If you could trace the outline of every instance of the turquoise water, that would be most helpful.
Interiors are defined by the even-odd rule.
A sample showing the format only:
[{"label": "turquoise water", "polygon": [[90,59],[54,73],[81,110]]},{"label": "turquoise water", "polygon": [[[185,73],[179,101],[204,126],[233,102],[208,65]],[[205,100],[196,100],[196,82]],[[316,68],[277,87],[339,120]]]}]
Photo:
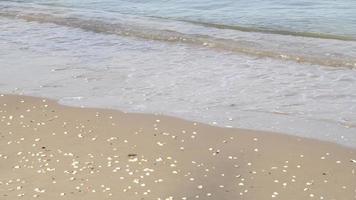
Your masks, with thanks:
[{"label": "turquoise water", "polygon": [[45,5],[63,6],[73,8],[82,8],[135,15],[168,18],[178,20],[185,20],[197,22],[211,23],[217,25],[226,25],[239,28],[266,30],[307,33],[319,33],[344,36],[356,38],[356,1],[352,0],[217,0],[124,0],[40,0],[27,0],[21,2],[32,2]]},{"label": "turquoise water", "polygon": [[32,1],[0,1],[0,17],[19,19],[41,23],[50,23],[59,25],[63,27],[79,28],[88,31],[105,34],[134,37],[140,39],[160,41],[178,44],[187,44],[199,47],[206,47],[229,52],[246,54],[259,57],[266,57],[327,66],[355,68],[356,62],[355,13],[355,5],[351,1],[314,3],[307,2],[291,3],[271,1],[238,1],[234,2],[224,1],[218,3],[206,0],[193,2],[177,1],[90,1],[44,1],[34,0]]}]

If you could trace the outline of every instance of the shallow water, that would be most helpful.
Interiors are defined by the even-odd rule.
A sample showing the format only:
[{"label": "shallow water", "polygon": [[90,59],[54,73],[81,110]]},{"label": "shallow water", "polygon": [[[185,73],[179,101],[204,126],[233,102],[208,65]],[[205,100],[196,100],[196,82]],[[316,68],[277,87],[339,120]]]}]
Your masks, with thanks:
[{"label": "shallow water", "polygon": [[[56,6],[60,5],[66,7],[55,7],[52,2],[42,1],[43,5],[0,1],[0,20],[0,92],[21,93],[59,99],[61,103],[72,105],[111,108],[137,112],[159,113],[191,119],[222,126],[268,130],[321,139],[356,147],[356,71],[354,67],[356,62],[356,43],[346,29],[338,38],[332,37],[317,38],[313,36],[301,37],[290,34],[272,32],[236,30],[185,22],[194,18],[185,18],[183,22],[164,18],[173,16],[158,15],[162,18],[148,18],[142,13],[125,9],[130,15],[119,12],[117,8],[100,0],[97,10],[93,10],[96,4],[89,2],[82,4],[57,1]],[[133,2],[122,5],[135,7]],[[269,30],[276,30],[271,26],[265,24]],[[325,35],[338,32],[324,31]]]},{"label": "shallow water", "polygon": [[150,16],[180,20],[186,20],[211,24],[227,25],[255,29],[281,31],[291,31],[303,33],[320,33],[347,36],[355,38],[356,32],[356,2],[352,0],[218,0],[176,0],[172,1],[166,0],[152,0],[148,1],[142,0],[46,0],[21,0],[19,1],[9,1],[11,2],[32,3],[44,5],[57,6],[104,11],[112,13],[116,13],[145,16]]}]

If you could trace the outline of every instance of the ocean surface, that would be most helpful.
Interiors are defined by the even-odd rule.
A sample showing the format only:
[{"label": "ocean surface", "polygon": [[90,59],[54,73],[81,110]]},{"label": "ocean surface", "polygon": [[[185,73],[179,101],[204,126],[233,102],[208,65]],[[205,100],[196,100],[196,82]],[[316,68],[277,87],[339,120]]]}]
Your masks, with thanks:
[{"label": "ocean surface", "polygon": [[32,0],[14,1],[0,0],[0,92],[48,97],[56,99],[66,105],[112,108],[132,112],[159,113],[207,123],[218,126],[243,128],[272,131],[319,139],[356,147],[356,1],[352,0],[263,0],[189,0],[153,0],[149,1],[137,0]]}]

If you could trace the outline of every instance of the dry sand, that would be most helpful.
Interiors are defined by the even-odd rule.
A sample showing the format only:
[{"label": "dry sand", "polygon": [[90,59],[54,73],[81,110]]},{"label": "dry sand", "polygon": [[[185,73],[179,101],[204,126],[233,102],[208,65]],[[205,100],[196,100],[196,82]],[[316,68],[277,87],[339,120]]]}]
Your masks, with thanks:
[{"label": "dry sand", "polygon": [[312,199],[339,200],[349,200],[356,199],[356,151],[333,144],[290,136],[236,129],[226,129],[164,116],[140,114],[128,114],[111,110],[76,108],[62,106],[50,100],[29,97],[0,95],[0,200],[27,199],[44,199],[51,200],[64,199],[75,200],[79,199],[92,200],[106,199],[125,200],[174,200],[178,199],[251,200],[279,199],[298,200]]}]

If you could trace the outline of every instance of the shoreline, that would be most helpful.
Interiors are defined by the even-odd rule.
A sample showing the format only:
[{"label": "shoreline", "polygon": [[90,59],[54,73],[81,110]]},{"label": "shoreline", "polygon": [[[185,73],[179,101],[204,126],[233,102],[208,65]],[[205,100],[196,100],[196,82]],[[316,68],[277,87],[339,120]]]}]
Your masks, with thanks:
[{"label": "shoreline", "polygon": [[153,113],[137,112],[125,111],[118,109],[109,107],[107,108],[103,107],[87,106],[72,105],[59,102],[60,100],[43,96],[35,96],[23,94],[0,93],[0,98],[1,95],[9,97],[18,98],[41,99],[47,102],[51,102],[51,104],[55,104],[60,107],[71,109],[82,109],[96,111],[101,111],[106,113],[110,113],[117,112],[123,114],[131,115],[146,116],[150,118],[152,117],[165,118],[171,120],[177,120],[204,126],[221,129],[226,129],[230,131],[244,132],[248,133],[257,134],[269,135],[273,137],[285,137],[290,138],[288,137],[294,138],[299,141],[309,140],[318,143],[323,143],[332,145],[347,149],[356,150],[356,146],[345,145],[340,143],[335,142],[311,137],[305,137],[277,131],[259,130],[257,129],[243,128],[228,126],[219,125],[219,124],[214,125],[214,122],[208,123],[183,118],[178,116],[168,115],[161,113]]},{"label": "shoreline", "polygon": [[[101,103],[96,105],[87,104],[87,103],[82,104],[80,101],[87,98],[81,97],[71,97],[51,98],[45,95],[33,94],[27,94],[19,91],[16,89],[12,91],[8,91],[0,93],[0,95],[26,97],[31,98],[46,99],[52,102],[61,106],[72,108],[91,109],[107,111],[115,111],[127,114],[140,115],[149,115],[171,118],[174,120],[181,120],[195,123],[217,128],[247,131],[255,132],[274,135],[292,137],[303,139],[317,141],[315,142],[327,143],[345,148],[352,149],[356,149],[355,142],[349,138],[347,138],[348,136],[344,138],[345,135],[341,134],[340,136],[340,140],[321,139],[320,136],[308,136],[305,134],[300,134],[296,132],[289,132],[274,130],[269,130],[265,128],[256,129],[248,127],[247,128],[241,127],[237,127],[233,125],[227,124],[221,124],[217,122],[213,121],[208,122],[203,120],[196,119],[193,117],[185,117],[184,115],[180,116],[173,113],[169,114],[163,112],[137,111],[133,109],[125,110],[119,107],[113,106],[111,103],[109,106],[105,106]],[[320,123],[326,126],[326,129],[330,128],[330,126],[335,124],[330,124],[326,121],[320,121]],[[278,117],[285,118],[290,116],[282,114]],[[310,126],[313,131],[316,131],[315,127]],[[328,131],[332,130],[335,131],[335,127],[333,127]],[[292,122],[288,122],[289,125]],[[266,116],[262,116],[261,118]],[[284,121],[287,122],[288,120]]]},{"label": "shoreline", "polygon": [[148,114],[126,113],[111,109],[81,108],[61,105],[52,99],[12,95],[1,95],[0,100],[1,129],[0,134],[0,196],[6,195],[6,199],[30,198],[47,199],[113,199],[117,197],[128,199],[183,199],[272,199],[276,198],[287,199],[356,199],[356,150],[334,143],[276,133],[230,128],[223,128],[166,116]]}]

